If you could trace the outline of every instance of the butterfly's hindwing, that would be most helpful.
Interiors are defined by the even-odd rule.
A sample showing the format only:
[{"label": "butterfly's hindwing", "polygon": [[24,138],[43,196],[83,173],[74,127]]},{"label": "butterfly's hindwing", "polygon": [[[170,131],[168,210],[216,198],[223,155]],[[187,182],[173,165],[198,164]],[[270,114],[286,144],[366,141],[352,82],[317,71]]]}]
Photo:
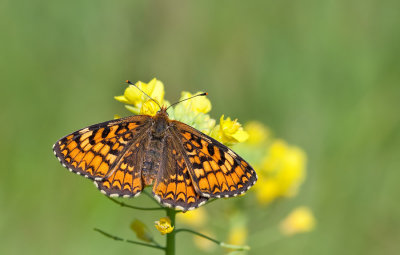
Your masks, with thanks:
[{"label": "butterfly's hindwing", "polygon": [[95,181],[96,185],[102,193],[111,196],[115,196],[130,197],[139,195],[142,190],[143,190],[144,186],[142,178],[142,165],[144,160],[144,156],[147,148],[148,140],[148,136],[146,132],[127,148],[126,152],[120,158],[119,162],[113,168],[113,169],[107,177],[100,181]]},{"label": "butterfly's hindwing", "polygon": [[136,140],[141,133],[148,129],[150,116],[134,116],[121,119],[113,120],[90,126],[75,132],[62,138],[54,144],[53,149],[56,156],[64,166],[73,172],[91,179],[97,180],[101,180],[110,175],[113,168],[118,162],[126,149],[128,148],[129,144]]},{"label": "butterfly's hindwing", "polygon": [[242,194],[255,184],[257,177],[253,168],[237,154],[227,147],[214,139],[180,122],[175,122],[179,130],[182,143],[188,157],[192,166],[193,172],[191,172],[192,178],[199,188],[202,195],[209,197],[230,197]]},{"label": "butterfly's hindwing", "polygon": [[153,194],[157,200],[164,205],[185,211],[193,209],[198,207],[206,202],[209,198],[204,197],[197,193],[194,186],[182,151],[179,145],[179,141],[175,140],[173,135],[169,132],[165,140],[165,145],[163,149],[163,154],[161,158],[160,168],[153,187]]}]

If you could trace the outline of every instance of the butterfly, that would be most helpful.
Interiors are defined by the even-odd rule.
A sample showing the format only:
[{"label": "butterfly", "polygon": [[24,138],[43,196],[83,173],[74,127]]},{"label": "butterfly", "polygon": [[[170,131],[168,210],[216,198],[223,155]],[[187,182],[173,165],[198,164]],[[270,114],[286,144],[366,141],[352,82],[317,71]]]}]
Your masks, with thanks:
[{"label": "butterfly", "polygon": [[155,116],[137,115],[108,121],[87,127],[72,133],[60,139],[54,144],[53,149],[55,155],[64,167],[77,174],[93,180],[95,184],[102,193],[111,197],[137,197],[146,186],[153,185],[152,194],[161,205],[183,211],[192,210],[206,203],[210,198],[233,197],[242,194],[255,184],[257,177],[256,172],[247,162],[225,145],[188,125],[178,121],[169,119],[166,107],[161,107]]}]

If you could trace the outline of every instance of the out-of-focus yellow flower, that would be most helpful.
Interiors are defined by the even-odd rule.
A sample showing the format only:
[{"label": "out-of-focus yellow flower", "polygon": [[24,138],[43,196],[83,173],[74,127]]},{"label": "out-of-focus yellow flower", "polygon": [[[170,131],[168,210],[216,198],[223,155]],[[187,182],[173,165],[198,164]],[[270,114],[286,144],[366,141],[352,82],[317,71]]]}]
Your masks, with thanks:
[{"label": "out-of-focus yellow flower", "polygon": [[169,217],[161,217],[159,221],[155,221],[155,226],[158,231],[163,235],[167,234],[172,232],[174,228],[174,226],[171,226],[171,221]]},{"label": "out-of-focus yellow flower", "polygon": [[243,142],[247,140],[249,136],[247,132],[243,130],[243,129],[241,125],[237,120],[238,119],[233,120],[229,117],[225,119],[223,114],[220,119],[220,124],[215,127],[211,132],[211,136],[217,140],[227,145],[232,145],[236,143]]},{"label": "out-of-focus yellow flower", "polygon": [[249,136],[245,143],[247,143],[251,145],[258,145],[264,143],[270,136],[270,130],[265,126],[261,123],[257,121],[252,121],[245,124],[244,129],[247,132]]},{"label": "out-of-focus yellow flower", "polygon": [[243,225],[237,225],[239,226],[235,226],[230,230],[227,243],[237,245],[244,245],[246,242],[248,234],[248,232],[247,228]]},{"label": "out-of-focus yellow flower", "polygon": [[[212,242],[211,241],[199,236],[195,235],[194,237],[193,235],[193,241],[196,246],[201,250],[207,252],[211,252],[215,250],[218,246],[216,245]],[[209,237],[214,238],[215,235],[211,232],[208,230],[203,230],[199,232]]]},{"label": "out-of-focus yellow flower", "polygon": [[[134,86],[130,84],[125,90],[124,95],[113,97],[117,100],[128,105],[125,105],[127,109],[136,114],[142,112],[142,107],[149,99],[148,97]],[[164,101],[164,96],[165,92],[163,83],[155,78],[148,83],[144,83],[140,81],[134,84],[148,95],[155,100],[161,105],[166,104]],[[153,113],[154,112],[147,109],[146,108],[143,112]],[[155,105],[157,103],[153,102]],[[150,106],[146,106],[147,108]],[[159,109],[159,107],[156,108]]]},{"label": "out-of-focus yellow flower", "polygon": [[269,149],[266,156],[258,170],[259,178],[258,182],[255,186],[258,200],[261,204],[267,204],[269,203],[278,197],[288,197],[296,195],[299,187],[305,177],[305,167],[306,157],[303,151],[296,147],[287,145],[283,140],[277,140],[272,143]]},{"label": "out-of-focus yellow flower", "polygon": [[177,219],[180,222],[186,225],[191,226],[198,228],[202,226],[203,226],[207,219],[207,212],[205,208],[204,207],[200,207],[195,210],[188,211],[176,215]]},{"label": "out-of-focus yellow flower", "polygon": [[255,190],[256,190],[256,196],[260,204],[267,204],[271,202],[275,199],[280,196],[280,190],[279,183],[273,180],[269,180],[261,177],[260,176],[257,182]]},{"label": "out-of-focus yellow flower", "polygon": [[281,232],[286,235],[291,235],[299,233],[308,232],[313,230],[315,226],[315,219],[313,215],[313,214],[309,208],[302,206],[303,207],[299,207],[294,210],[281,222],[280,227]]},{"label": "out-of-focus yellow flower", "polygon": [[247,223],[247,218],[245,214],[244,215],[241,211],[237,211],[235,212],[231,212],[229,218],[230,226],[231,226],[229,231],[228,238],[226,243],[230,245],[237,246],[241,246],[245,244],[248,236]]},{"label": "out-of-focus yellow flower", "polygon": [[[209,99],[205,96],[200,96],[189,100],[187,100],[181,103],[185,106],[185,107],[196,113],[208,113],[211,109],[211,103]],[[198,94],[202,94],[204,92],[198,92],[194,94],[188,93],[190,92],[183,91],[181,95],[180,101],[191,97]]]},{"label": "out-of-focus yellow flower", "polygon": [[137,238],[147,242],[152,242],[153,238],[151,233],[145,224],[139,220],[135,220],[131,223],[130,227],[136,234]]}]

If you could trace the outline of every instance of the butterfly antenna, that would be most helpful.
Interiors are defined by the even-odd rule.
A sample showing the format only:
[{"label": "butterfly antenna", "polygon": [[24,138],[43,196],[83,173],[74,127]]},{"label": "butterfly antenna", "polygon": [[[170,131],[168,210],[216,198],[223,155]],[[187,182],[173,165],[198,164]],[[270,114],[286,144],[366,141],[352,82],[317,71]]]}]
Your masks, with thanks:
[{"label": "butterfly antenna", "polygon": [[185,99],[179,101],[175,103],[174,103],[167,108],[167,110],[171,107],[184,101],[192,99],[199,96],[205,96],[209,94],[205,92],[205,93],[198,94]]},{"label": "butterfly antenna", "polygon": [[160,109],[162,108],[158,102],[154,99],[151,97],[136,85],[130,81],[128,80],[124,81],[129,84],[134,86],[135,87],[139,90],[145,95],[153,101],[158,105]]}]

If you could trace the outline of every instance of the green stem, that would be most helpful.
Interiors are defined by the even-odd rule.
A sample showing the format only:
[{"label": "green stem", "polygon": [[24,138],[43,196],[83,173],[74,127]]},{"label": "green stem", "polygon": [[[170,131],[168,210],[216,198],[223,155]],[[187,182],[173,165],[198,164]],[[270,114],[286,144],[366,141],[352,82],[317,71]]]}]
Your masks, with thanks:
[{"label": "green stem", "polygon": [[177,229],[176,228],[175,233],[182,232],[188,232],[196,235],[211,241],[219,245],[220,245],[221,242],[217,240],[200,233],[192,230],[191,229],[179,228],[181,229]]},{"label": "green stem", "polygon": [[124,241],[126,242],[135,244],[144,246],[158,249],[165,250],[165,247],[163,247],[157,244],[155,245],[150,244],[136,241],[130,240],[128,239],[124,239],[120,237],[115,236],[97,228],[94,228],[94,230],[102,234],[107,237],[112,239],[116,241]]},{"label": "green stem", "polygon": [[158,205],[160,205],[158,201],[154,198],[154,196],[149,193],[145,190],[144,190],[141,192],[150,198],[150,199]]},{"label": "green stem", "polygon": [[125,207],[133,209],[142,210],[164,210],[164,208],[162,207],[149,208],[141,207],[134,206],[126,204],[123,202],[118,201],[112,198],[107,196],[107,198],[114,202],[115,203],[120,205],[121,207]]},{"label": "green stem", "polygon": [[[166,245],[165,254],[168,255],[175,255],[175,235],[176,231],[174,229],[172,232],[167,234],[166,241]],[[174,209],[166,208],[167,216],[170,218],[171,222],[171,226],[175,227],[175,218],[176,212]]]},{"label": "green stem", "polygon": [[220,246],[231,249],[238,250],[250,250],[250,247],[246,245],[235,245],[224,243],[200,233],[192,230],[190,229],[180,228],[182,229],[176,229],[175,232],[174,230],[175,234],[179,232],[188,232],[206,239],[211,241],[215,243]]}]

